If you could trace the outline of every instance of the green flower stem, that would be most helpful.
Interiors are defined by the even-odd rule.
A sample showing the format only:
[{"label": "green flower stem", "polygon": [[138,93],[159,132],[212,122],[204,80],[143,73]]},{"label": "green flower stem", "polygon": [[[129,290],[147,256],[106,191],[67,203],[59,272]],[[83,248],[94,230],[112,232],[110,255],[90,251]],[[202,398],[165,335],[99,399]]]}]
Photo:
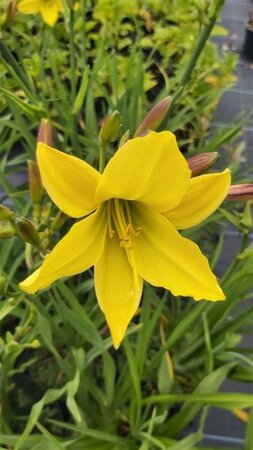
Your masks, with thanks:
[{"label": "green flower stem", "polygon": [[106,147],[104,143],[100,141],[99,144],[99,172],[102,173],[103,173],[105,166],[105,153]]},{"label": "green flower stem", "polygon": [[69,32],[70,52],[70,61],[71,81],[71,98],[73,104],[75,100],[76,90],[76,66],[75,53],[74,32],[74,13],[73,9],[70,10],[69,27]]},{"label": "green flower stem", "polygon": [[49,92],[50,92],[50,88],[48,84],[47,79],[45,72],[45,64],[44,62],[46,57],[46,53],[49,41],[49,33],[52,32],[50,28],[44,24],[44,25],[41,31],[41,46],[39,50],[38,48],[38,54],[40,59],[40,63],[39,67],[41,82],[42,90],[41,94],[43,98],[43,104],[45,104],[48,91]]},{"label": "green flower stem", "polygon": [[41,214],[41,203],[39,202],[35,202],[33,205],[33,220],[37,226],[39,225],[39,221]]},{"label": "green flower stem", "polygon": [[233,260],[231,264],[226,271],[221,280],[221,283],[220,283],[223,288],[225,284],[226,284],[226,282],[230,277],[230,276],[234,271],[241,260],[240,258],[239,260],[239,255],[245,250],[248,244],[249,238],[249,233],[244,233],[242,238],[242,242],[241,247],[237,255],[237,257]]},{"label": "green flower stem", "polygon": [[[72,7],[70,10],[69,25],[69,33],[70,55],[70,72],[71,94],[71,111],[75,102],[76,94],[76,81],[77,83],[76,74],[76,61],[75,54],[76,50],[75,46],[74,37],[75,34],[74,31],[75,13]],[[71,135],[74,147],[77,153],[79,146],[77,137],[78,135],[77,118],[75,114],[71,114]]]},{"label": "green flower stem", "polygon": [[145,379],[159,363],[162,356],[166,351],[171,349],[181,338],[185,333],[192,325],[195,321],[197,317],[198,317],[204,313],[207,307],[207,304],[203,302],[204,303],[199,303],[190,311],[188,315],[181,320],[170,334],[166,341],[162,347],[157,353],[151,361],[145,373]]},{"label": "green flower stem", "polygon": [[186,66],[179,83],[179,88],[173,97],[171,105],[167,114],[162,124],[161,129],[164,128],[164,124],[166,124],[168,120],[172,115],[178,102],[180,101],[183,95],[185,88],[190,80],[194,69],[199,58],[204,48],[214,26],[218,18],[220,12],[226,0],[218,0],[215,5],[213,13],[210,18],[209,21],[200,34],[190,60]]}]

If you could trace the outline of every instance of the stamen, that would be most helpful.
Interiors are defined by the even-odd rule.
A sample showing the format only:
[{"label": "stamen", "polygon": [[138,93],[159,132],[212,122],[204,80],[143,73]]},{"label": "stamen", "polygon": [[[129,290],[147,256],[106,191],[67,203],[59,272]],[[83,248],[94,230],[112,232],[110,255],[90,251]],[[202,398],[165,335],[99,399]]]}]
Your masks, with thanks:
[{"label": "stamen", "polygon": [[135,235],[133,236],[138,236],[140,232],[142,229],[141,227],[137,227],[136,230],[133,225],[132,217],[129,205],[127,201],[125,201],[124,204],[126,212],[129,225],[131,229],[131,232]]},{"label": "stamen", "polygon": [[[108,212],[109,236],[111,237],[117,232],[119,238],[120,246],[124,247],[127,251],[132,249],[131,234],[138,236],[141,230],[140,226],[139,228],[134,229],[132,220],[130,207],[127,201],[119,199],[113,199],[109,201]],[[114,231],[113,226],[115,229]]]},{"label": "stamen", "polygon": [[110,201],[107,209],[108,226],[109,232],[109,236],[111,239],[115,235],[115,231],[112,226],[112,208],[111,203]]},{"label": "stamen", "polygon": [[121,230],[123,237],[126,232],[127,226],[127,224],[125,220],[124,214],[122,210],[122,208],[120,204],[120,200],[118,199],[114,199],[114,202],[115,210],[119,225],[121,229]]},{"label": "stamen", "polygon": [[124,204],[125,208],[128,221],[128,222],[131,226],[133,230],[132,221],[131,213],[129,205],[127,201],[125,201]]},{"label": "stamen", "polygon": [[131,225],[129,224],[127,226],[126,233],[127,237],[128,235],[129,237],[132,230],[131,229]]},{"label": "stamen", "polygon": [[142,227],[137,227],[136,230],[133,230],[134,235],[137,236],[139,235],[142,230]]},{"label": "stamen", "polygon": [[124,237],[124,231],[123,229],[123,234],[118,220],[118,216],[116,215],[115,206],[115,202],[111,203],[111,207],[110,209],[111,213],[111,217],[113,222],[116,229],[116,231],[119,237],[119,240],[121,241],[125,238],[122,238],[122,234]]},{"label": "stamen", "polygon": [[127,257],[132,268],[134,277],[134,283],[135,291],[140,291],[140,281],[138,273],[137,268],[135,257],[131,240],[131,234],[138,236],[141,230],[141,227],[134,228],[132,219],[130,206],[128,202],[124,200],[118,199],[113,199],[108,202],[109,203],[107,213],[108,211],[108,220],[109,236],[112,238],[116,231],[118,235],[119,241],[119,245],[126,250]]}]

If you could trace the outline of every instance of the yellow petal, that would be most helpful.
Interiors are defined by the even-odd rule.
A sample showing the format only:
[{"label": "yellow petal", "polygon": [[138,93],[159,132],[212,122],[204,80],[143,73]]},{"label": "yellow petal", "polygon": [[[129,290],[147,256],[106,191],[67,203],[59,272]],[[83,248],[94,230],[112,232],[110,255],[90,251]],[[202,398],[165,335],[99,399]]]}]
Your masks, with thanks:
[{"label": "yellow petal", "polygon": [[37,147],[37,158],[43,184],[49,195],[58,207],[69,216],[77,218],[82,217],[93,211],[96,207],[94,199],[95,192],[101,175],[95,169],[85,162],[76,157],[61,152],[43,143],[39,143]]},{"label": "yellow petal", "polygon": [[181,236],[170,222],[162,215],[140,204],[131,205],[132,216],[134,217],[134,225],[143,228],[137,237],[133,236],[132,240],[137,270],[140,276],[153,285],[163,287],[169,290],[175,295],[192,296],[195,300],[206,299],[213,301],[225,299],[224,295],[218,284],[216,279],[209,266],[207,259],[201,252],[197,245],[191,241]]},{"label": "yellow petal", "polygon": [[48,4],[44,2],[41,3],[40,8],[40,12],[42,16],[45,23],[52,27],[54,26],[57,20],[59,11],[59,8],[56,1],[52,1],[48,3]]},{"label": "yellow petal", "polygon": [[105,169],[96,192],[96,199],[98,203],[110,198],[120,198],[130,200],[138,200],[159,211],[163,211],[174,208],[182,199],[187,189],[190,178],[190,171],[184,158],[178,149],[175,137],[172,133],[165,131],[160,133],[152,132],[143,137],[138,137],[128,141],[119,149],[109,162]]},{"label": "yellow petal", "polygon": [[206,174],[191,179],[187,192],[180,204],[173,209],[164,213],[163,213],[174,225],[178,229],[185,229],[196,225],[204,220],[218,208],[226,196],[228,192],[231,180],[230,171],[227,169],[221,173]]},{"label": "yellow petal", "polygon": [[23,0],[19,2],[17,6],[18,11],[22,13],[31,14],[38,13],[40,10],[39,0]]},{"label": "yellow petal", "polygon": [[119,241],[115,236],[112,238],[107,238],[105,244],[102,256],[95,266],[95,289],[99,304],[105,315],[112,337],[114,347],[118,348],[125,334],[128,325],[138,307],[140,301],[142,290],[142,281],[138,275],[134,273],[127,259],[125,250],[119,245]]},{"label": "yellow petal", "polygon": [[47,287],[56,280],[62,277],[78,274],[86,270],[95,264],[101,255],[104,243],[106,228],[105,210],[100,210],[75,224],[65,236],[59,242],[45,259],[41,267],[26,279],[20,283],[19,288],[30,294],[34,294],[37,290],[42,289]]},{"label": "yellow petal", "polygon": [[64,11],[64,8],[62,0],[51,0],[52,3],[56,4],[56,5],[58,9],[58,11],[64,12],[62,11]]}]

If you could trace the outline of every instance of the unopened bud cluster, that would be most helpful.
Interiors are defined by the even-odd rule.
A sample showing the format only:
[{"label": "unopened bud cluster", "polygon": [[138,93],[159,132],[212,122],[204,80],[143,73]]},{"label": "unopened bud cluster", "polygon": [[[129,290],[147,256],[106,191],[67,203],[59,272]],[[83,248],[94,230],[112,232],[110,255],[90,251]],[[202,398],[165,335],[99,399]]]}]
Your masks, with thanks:
[{"label": "unopened bud cluster", "polygon": [[39,246],[40,244],[40,238],[39,234],[34,225],[32,221],[24,217],[20,217],[15,220],[15,221],[18,233],[23,240],[33,245]]},{"label": "unopened bud cluster", "polygon": [[[64,223],[68,216],[61,211],[58,212],[55,217],[51,218],[52,206],[51,202],[45,204],[42,202],[44,193],[44,186],[43,186],[38,165],[36,160],[28,160],[28,181],[30,197],[32,201],[33,210],[32,215],[32,220],[26,217],[18,216],[10,209],[6,206],[0,204],[0,239],[7,239],[16,236],[21,238],[29,245],[26,245],[26,262],[30,268],[34,268],[34,262],[39,252],[47,250],[49,243],[49,235],[59,230]],[[42,119],[39,128],[37,136],[37,142],[41,142],[53,147],[53,131],[48,119]],[[114,118],[119,116],[114,114]],[[109,136],[112,140],[113,135]],[[117,132],[114,128],[114,134]]]},{"label": "unopened bud cluster", "polygon": [[6,239],[12,237],[16,235],[20,236],[23,240],[33,245],[40,246],[40,237],[38,232],[35,226],[32,221],[24,217],[19,217],[15,218],[14,212],[4,205],[0,205],[0,239]]}]

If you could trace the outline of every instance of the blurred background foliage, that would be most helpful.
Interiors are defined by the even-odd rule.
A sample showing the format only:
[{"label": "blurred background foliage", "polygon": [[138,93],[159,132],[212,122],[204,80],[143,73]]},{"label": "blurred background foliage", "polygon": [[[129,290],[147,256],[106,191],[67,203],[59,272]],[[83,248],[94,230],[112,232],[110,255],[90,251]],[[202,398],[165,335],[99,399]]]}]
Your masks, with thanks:
[{"label": "blurred background foliage", "polygon": [[[49,289],[35,296],[26,295],[18,290],[18,282],[42,260],[41,247],[51,248],[73,223],[52,205],[45,193],[35,200],[27,182],[27,160],[34,160],[37,135],[42,119],[46,119],[55,147],[78,156],[97,167],[99,151],[98,134],[105,116],[117,110],[121,118],[120,139],[131,137],[152,107],[166,97],[171,96],[171,106],[159,128],[175,131],[181,149],[187,157],[202,152],[220,151],[223,155],[222,164],[229,164],[235,180],[239,179],[238,168],[241,149],[236,142],[246,117],[240,117],[228,127],[211,133],[212,114],[225,89],[235,82],[236,55],[226,52],[219,53],[209,36],[228,33],[217,21],[223,0],[160,0],[82,0],[76,4],[65,2],[65,10],[53,29],[45,25],[40,15],[23,15],[15,11],[15,0],[1,4],[0,75],[0,170],[1,202],[10,208],[10,215],[6,219],[5,210],[0,210],[0,228],[2,239],[0,249],[0,355],[1,359],[0,374],[0,444],[2,449],[39,450],[69,449],[74,450],[152,450],[156,449],[191,450],[203,448],[204,427],[211,406],[227,409],[247,422],[245,450],[253,450],[253,413],[245,409],[253,406],[253,396],[236,392],[220,394],[219,389],[226,377],[252,384],[253,349],[245,346],[241,334],[252,333],[253,308],[249,300],[252,287],[253,249],[249,242],[249,235],[252,228],[250,206],[225,202],[223,207],[204,223],[186,233],[203,248],[215,270],[223,246],[225,225],[232,224],[242,236],[242,247],[220,280],[228,301],[216,304],[175,297],[163,290],[145,286],[142,304],[128,330],[128,335],[119,351],[113,350],[108,330],[95,298],[92,271],[56,283]],[[29,237],[8,230],[21,219],[31,220]],[[107,158],[116,150],[119,141],[107,145]],[[195,426],[195,432],[188,431],[193,422]]]},{"label": "blurred background foliage", "polygon": [[[73,116],[73,103],[80,88],[87,91],[78,104],[78,116],[74,120],[81,140],[83,134],[92,141],[97,134],[100,120],[113,110],[118,110],[124,118],[122,125],[122,131],[129,129],[132,135],[142,117],[146,114],[152,104],[169,95],[175,94],[181,85],[183,75],[198,36],[210,21],[214,2],[206,1],[140,1],[134,0],[130,3],[122,1],[82,1],[75,12],[65,11],[66,21],[62,17],[53,29],[42,23],[40,15],[13,15],[10,20],[4,19],[2,27],[1,60],[1,86],[14,93],[23,102],[36,109],[22,111],[26,116],[33,114],[33,122],[37,121],[37,127],[41,116],[46,116],[51,119],[58,130],[58,138],[71,147],[75,144],[70,125],[69,117]],[[227,52],[220,54],[210,39],[206,44],[194,70],[194,75],[188,79],[184,95],[176,105],[173,117],[166,125],[175,131],[188,146],[202,140],[209,128],[210,117],[222,94],[236,79],[233,73],[238,56]],[[11,99],[5,94],[1,99],[2,113],[11,109],[7,104]],[[212,30],[212,35],[227,34],[226,29],[219,25],[215,25]],[[6,129],[5,133],[12,134],[12,130]],[[178,110],[182,114],[177,118]]]}]

